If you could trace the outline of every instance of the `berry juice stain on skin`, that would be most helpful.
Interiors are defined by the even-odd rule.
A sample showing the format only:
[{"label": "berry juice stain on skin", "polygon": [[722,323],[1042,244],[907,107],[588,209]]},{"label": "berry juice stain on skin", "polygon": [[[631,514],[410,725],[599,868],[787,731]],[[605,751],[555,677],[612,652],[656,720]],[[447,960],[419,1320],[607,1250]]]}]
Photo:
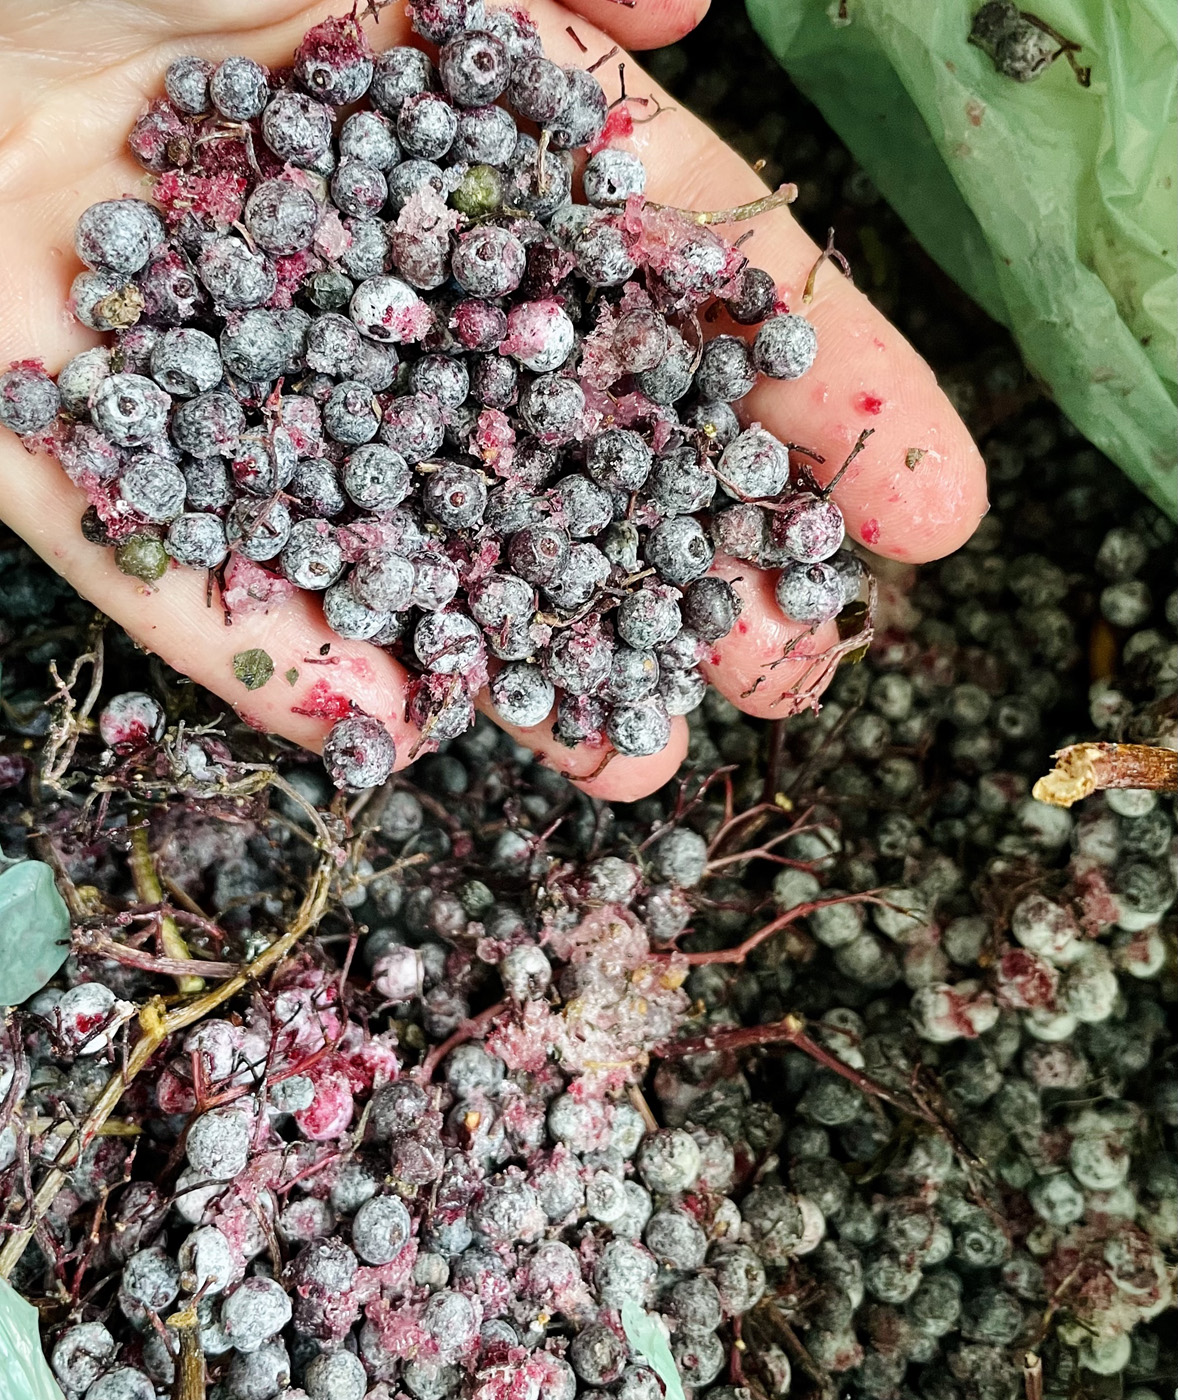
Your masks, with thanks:
[{"label": "berry juice stain on skin", "polygon": [[304,704],[291,707],[291,713],[316,718],[337,721],[346,717],[353,711],[351,701],[345,696],[332,690],[325,680],[318,680],[305,698]]},{"label": "berry juice stain on skin", "polygon": [[884,399],[874,394],[862,392],[854,399],[854,406],[860,412],[870,415],[878,415],[884,405]]},{"label": "berry juice stain on skin", "polygon": [[870,518],[863,523],[860,533],[864,543],[873,545],[879,542],[881,531],[879,522],[874,518]]}]

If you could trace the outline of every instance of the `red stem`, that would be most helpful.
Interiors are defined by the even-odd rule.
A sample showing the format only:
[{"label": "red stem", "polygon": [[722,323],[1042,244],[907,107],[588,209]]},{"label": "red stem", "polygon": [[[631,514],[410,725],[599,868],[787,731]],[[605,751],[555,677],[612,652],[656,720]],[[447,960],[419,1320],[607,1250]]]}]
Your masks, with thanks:
[{"label": "red stem", "polygon": [[466,1021],[447,1039],[432,1049],[420,1066],[412,1072],[424,1083],[430,1082],[438,1067],[448,1054],[458,1046],[476,1038],[483,1038],[490,1025],[507,1009],[508,1002],[504,1000],[492,1005],[475,1017]]}]

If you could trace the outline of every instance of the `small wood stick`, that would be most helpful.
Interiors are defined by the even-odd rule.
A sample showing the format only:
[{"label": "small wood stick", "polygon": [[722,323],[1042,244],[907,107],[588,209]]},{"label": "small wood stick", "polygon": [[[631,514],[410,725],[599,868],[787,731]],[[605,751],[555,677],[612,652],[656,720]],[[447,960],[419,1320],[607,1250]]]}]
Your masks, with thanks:
[{"label": "small wood stick", "polygon": [[195,1298],[188,1301],[184,1308],[167,1319],[167,1327],[176,1333],[179,1348],[172,1391],[173,1400],[204,1400],[206,1392],[206,1372],[200,1337],[200,1327]]},{"label": "small wood stick", "polygon": [[1031,794],[1037,800],[1066,808],[1097,791],[1113,788],[1139,788],[1168,792],[1178,791],[1178,753],[1169,749],[1147,745],[1085,742],[1068,746],[1054,753],[1055,769],[1037,781]]},{"label": "small wood stick", "polygon": [[1043,1392],[1042,1364],[1041,1358],[1033,1351],[1029,1351],[1024,1355],[1023,1372],[1025,1400],[1042,1400]]}]

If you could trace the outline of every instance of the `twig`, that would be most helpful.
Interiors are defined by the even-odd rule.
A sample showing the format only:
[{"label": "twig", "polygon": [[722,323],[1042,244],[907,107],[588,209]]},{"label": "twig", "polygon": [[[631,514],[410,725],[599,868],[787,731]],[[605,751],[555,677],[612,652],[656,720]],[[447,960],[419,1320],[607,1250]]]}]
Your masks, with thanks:
[{"label": "twig", "polygon": [[796,200],[798,193],[797,185],[786,183],[773,192],[753,201],[734,207],[716,211],[694,211],[647,201],[644,207],[678,214],[688,221],[700,225],[725,224],[743,221],[777,208],[787,206]]},{"label": "twig", "polygon": [[[869,893],[852,893],[844,895],[829,897],[801,904],[783,913],[734,947],[685,955],[688,965],[696,966],[716,964],[741,964],[755,948],[781,930],[823,908],[851,902],[869,902],[878,904],[884,902]],[[765,1027],[757,1027],[753,1030],[765,1030]]]},{"label": "twig", "polygon": [[661,1058],[676,1058],[705,1053],[725,1053],[777,1044],[789,1044],[826,1068],[846,1079],[866,1095],[880,1099],[910,1117],[916,1117],[940,1129],[944,1125],[927,1106],[904,1098],[840,1059],[808,1035],[804,1017],[792,1012],[778,1022],[757,1026],[715,1030],[659,1046],[654,1053]]},{"label": "twig", "polygon": [[301,938],[320,921],[326,909],[335,868],[335,847],[324,848],[299,908],[287,931],[233,978],[211,992],[165,1013],[163,1001],[155,997],[139,1010],[139,1023],[142,1033],[131,1050],[123,1067],[110,1077],[81,1126],[74,1131],[58,1153],[51,1170],[36,1191],[20,1225],[13,1230],[0,1253],[0,1278],[8,1278],[67,1179],[68,1173],[114,1111],[127,1088],[170,1035],[191,1026],[257,980],[288,955]]},{"label": "twig", "polygon": [[1140,744],[1102,743],[1086,742],[1068,746],[1054,753],[1055,769],[1038,780],[1031,791],[1034,799],[1066,808],[1097,791],[1115,788],[1138,788],[1168,792],[1178,791],[1178,751]]},{"label": "twig", "polygon": [[1035,1351],[1029,1351],[1024,1355],[1023,1368],[1024,1390],[1025,1400],[1042,1400],[1043,1390],[1042,1361]]},{"label": "twig", "polygon": [[[162,904],[164,900],[163,890],[150,849],[145,814],[139,814],[129,829],[130,846],[129,863],[137,896],[143,904]],[[171,915],[161,914],[159,918],[160,938],[166,959],[173,963],[189,961],[193,956]],[[175,974],[178,991],[182,994],[197,994],[204,990],[206,984],[201,976],[186,973]]]},{"label": "twig", "polygon": [[811,269],[806,281],[801,299],[803,304],[809,304],[813,299],[817,275],[823,264],[829,260],[836,262],[846,277],[850,278],[852,274],[848,260],[834,247],[834,229],[830,228],[825,246]]},{"label": "twig", "polygon": [[412,1072],[422,1083],[429,1083],[440,1064],[453,1049],[473,1039],[482,1038],[495,1020],[507,1010],[508,1002],[504,1000],[492,1005],[475,1017],[467,1020],[443,1042],[433,1048],[422,1063]]},{"label": "twig", "polygon": [[660,1126],[656,1117],[638,1084],[631,1084],[627,1091],[627,1096],[631,1105],[641,1116],[648,1132],[655,1133],[659,1131]]},{"label": "twig", "polygon": [[200,1334],[201,1330],[197,1309],[197,1298],[190,1299],[182,1309],[168,1317],[166,1326],[177,1335],[178,1353],[172,1390],[173,1400],[204,1400],[206,1392],[206,1372]]}]

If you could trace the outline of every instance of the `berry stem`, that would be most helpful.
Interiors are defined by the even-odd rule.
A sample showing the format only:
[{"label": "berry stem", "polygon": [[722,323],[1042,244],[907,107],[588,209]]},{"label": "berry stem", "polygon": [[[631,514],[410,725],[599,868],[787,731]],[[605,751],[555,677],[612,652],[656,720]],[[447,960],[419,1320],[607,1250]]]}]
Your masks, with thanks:
[{"label": "berry stem", "polygon": [[504,1000],[492,1005],[476,1016],[466,1021],[444,1041],[434,1047],[413,1073],[422,1083],[430,1083],[438,1067],[450,1052],[458,1046],[471,1040],[483,1038],[493,1024],[508,1008],[508,1002]]},{"label": "berry stem", "polygon": [[806,281],[801,299],[803,304],[809,304],[813,299],[817,275],[823,264],[829,260],[836,262],[846,277],[850,278],[852,274],[848,260],[834,247],[834,229],[830,228],[825,246],[811,269]]},{"label": "berry stem", "polygon": [[690,222],[701,225],[726,224],[744,221],[774,209],[787,206],[796,200],[798,193],[797,186],[791,183],[784,183],[776,190],[758,199],[738,206],[716,211],[694,211],[647,201],[645,207],[660,211],[674,212]]},{"label": "berry stem", "polygon": [[822,499],[828,499],[857,456],[862,452],[868,440],[875,431],[872,427],[863,429],[847,457],[832,478],[822,490],[820,494]]},{"label": "berry stem", "polygon": [[[871,893],[852,893],[846,895],[832,896],[798,905],[775,918],[735,947],[714,950],[686,955],[686,962],[692,966],[719,964],[742,964],[754,949],[781,930],[823,908],[846,903],[868,903],[881,904],[886,903]],[[754,1032],[764,1031],[771,1028],[762,1026],[753,1028]]]},{"label": "berry stem", "polygon": [[[129,828],[130,840],[129,864],[137,896],[142,904],[163,905],[164,893],[149,845],[147,817],[143,812],[132,816],[133,825]],[[181,963],[192,960],[192,954],[175,921],[169,914],[160,913],[159,918],[160,939],[166,961],[173,963]],[[184,995],[198,994],[205,989],[205,980],[199,975],[172,972],[179,992]]]}]

